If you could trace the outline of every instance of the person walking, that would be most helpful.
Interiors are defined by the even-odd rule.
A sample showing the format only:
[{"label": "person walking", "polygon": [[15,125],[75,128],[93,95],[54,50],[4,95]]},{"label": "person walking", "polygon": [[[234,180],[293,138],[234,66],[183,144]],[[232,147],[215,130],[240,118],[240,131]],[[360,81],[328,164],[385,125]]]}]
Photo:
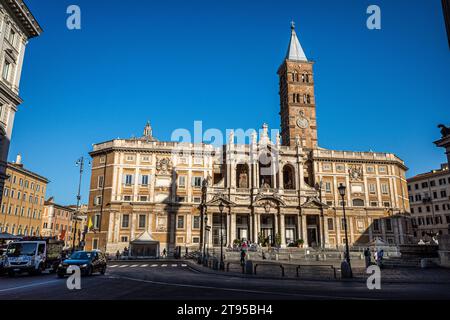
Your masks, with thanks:
[{"label": "person walking", "polygon": [[383,262],[384,251],[382,248],[378,253],[378,265],[381,269]]},{"label": "person walking", "polygon": [[164,247],[162,254],[163,258],[166,258],[166,254],[167,254],[166,250]]},{"label": "person walking", "polygon": [[240,260],[241,266],[244,266],[245,264],[246,251],[243,249],[241,249]]},{"label": "person walking", "polygon": [[120,252],[121,251],[117,250],[116,255],[116,260],[119,260],[120,256]]},{"label": "person walking", "polygon": [[369,248],[367,248],[364,250],[364,254],[366,267],[367,269],[371,264],[371,253]]}]

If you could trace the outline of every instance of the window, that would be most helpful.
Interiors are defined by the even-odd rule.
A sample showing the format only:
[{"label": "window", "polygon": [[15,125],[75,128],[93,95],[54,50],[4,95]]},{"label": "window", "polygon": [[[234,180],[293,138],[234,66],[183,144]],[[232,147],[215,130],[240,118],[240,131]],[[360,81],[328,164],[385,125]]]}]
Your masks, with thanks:
[{"label": "window", "polygon": [[149,175],[142,175],[141,178],[141,185],[146,186],[148,185],[149,181]]},{"label": "window", "polygon": [[440,209],[439,205],[435,205],[435,211],[439,211]]},{"label": "window", "polygon": [[4,63],[2,75],[4,80],[9,81],[9,76],[11,67],[11,63],[6,60],[5,61]]},{"label": "window", "polygon": [[6,187],[4,190],[4,196],[7,197],[8,197],[9,191],[8,187],[7,189]]},{"label": "window", "polygon": [[421,213],[422,213],[422,207],[418,207],[418,212]]},{"label": "window", "polygon": [[389,206],[390,208],[390,202],[383,202],[384,207],[388,208]]},{"label": "window", "polygon": [[428,188],[428,183],[426,182],[422,182],[421,186],[423,187],[421,188]]},{"label": "window", "polygon": [[370,202],[370,206],[373,207],[377,207],[378,205],[379,204],[375,201],[371,201],[373,202]]},{"label": "window", "polygon": [[95,229],[99,229],[100,227],[100,214],[95,214],[94,218],[93,227]]},{"label": "window", "polygon": [[121,236],[120,240],[121,239],[120,241],[123,242],[128,242],[128,236]]},{"label": "window", "polygon": [[419,189],[419,185],[417,184],[415,184],[415,190],[418,190]]},{"label": "window", "polygon": [[331,193],[331,184],[330,182],[326,182],[325,185],[325,190],[327,193]]},{"label": "window", "polygon": [[22,192],[18,191],[17,199],[19,199],[20,201],[21,197],[21,193]]},{"label": "window", "polygon": [[181,188],[185,188],[186,184],[186,176],[179,176],[178,179],[178,187]]},{"label": "window", "polygon": [[328,229],[329,231],[333,231],[334,229],[334,223],[333,218],[328,218],[327,221],[328,225]]},{"label": "window", "polygon": [[360,231],[364,230],[365,226],[364,219],[359,218],[358,220],[357,218],[357,229]]},{"label": "window", "polygon": [[129,228],[129,214],[123,214],[122,219],[122,228]]},{"label": "window", "polygon": [[430,212],[430,206],[426,206],[426,212]]},{"label": "window", "polygon": [[134,156],[132,155],[127,155],[126,157],[126,161],[129,162],[134,161]]},{"label": "window", "polygon": [[433,193],[433,198],[436,199],[438,198],[437,192],[435,190]]},{"label": "window", "polygon": [[14,198],[15,190],[11,190],[11,198]]},{"label": "window", "polygon": [[150,156],[142,156],[142,162],[150,162]]},{"label": "window", "polygon": [[382,184],[381,187],[382,193],[384,194],[388,194],[388,185],[386,184]]},{"label": "window", "polygon": [[138,223],[139,228],[145,228],[146,226],[146,215],[139,215],[139,225]]},{"label": "window", "polygon": [[194,216],[193,219],[193,229],[200,229],[200,216]]},{"label": "window", "polygon": [[343,172],[345,169],[344,165],[336,165],[336,170],[340,172]]},{"label": "window", "polygon": [[200,188],[201,186],[202,178],[200,177],[195,177],[191,178],[193,179],[192,185],[196,188]]},{"label": "window", "polygon": [[353,199],[353,206],[362,207],[364,206],[364,200],[360,199]]},{"label": "window", "polygon": [[[445,198],[447,195],[446,190],[442,190],[440,191],[441,197],[441,198]],[[12,192],[11,193],[12,195]]]},{"label": "window", "polygon": [[369,193],[374,194],[376,193],[376,185],[374,184],[369,184]]},{"label": "window", "polygon": [[373,221],[373,230],[375,231],[379,231],[380,227],[379,222],[379,220],[377,219]]},{"label": "window", "polygon": [[186,198],[185,200],[185,197],[181,196],[177,196],[177,202],[185,202]]},{"label": "window", "polygon": [[368,166],[367,169],[367,173],[373,173],[375,170],[373,166]]},{"label": "window", "polygon": [[101,163],[102,164],[106,162],[106,157],[105,156],[101,156],[99,159],[99,163]]},{"label": "window", "polygon": [[124,201],[131,201],[131,196],[127,195],[126,194],[123,198]]},{"label": "window", "polygon": [[193,237],[192,240],[193,243],[198,244],[200,242],[200,238],[198,237]]},{"label": "window", "polygon": [[385,173],[386,171],[386,167],[384,166],[380,166],[379,169],[380,174],[381,173]]},{"label": "window", "polygon": [[10,44],[14,45],[15,35],[16,37],[16,33],[11,27],[9,35],[8,40],[10,43]]},{"label": "window", "polygon": [[126,186],[130,186],[134,183],[133,179],[134,181],[134,176],[131,174],[126,174],[124,177],[124,183]]},{"label": "window", "polygon": [[96,196],[94,199],[94,205],[98,206],[102,204],[102,196]]},{"label": "window", "polygon": [[200,203],[201,202],[201,198],[199,197],[194,197],[193,200],[194,203]]},{"label": "window", "polygon": [[387,231],[392,231],[392,223],[391,219],[386,219],[386,227]]},{"label": "window", "polygon": [[345,230],[345,225],[346,221],[345,220],[347,219],[341,218],[341,230]]},{"label": "window", "polygon": [[103,188],[104,184],[104,176],[98,176],[98,181],[97,188]]},{"label": "window", "polygon": [[99,249],[98,248],[98,238],[94,238],[92,241],[92,248],[95,250]]},{"label": "window", "polygon": [[148,201],[148,197],[146,196],[140,196],[139,199],[139,201],[144,202]]},{"label": "window", "polygon": [[183,229],[184,227],[184,216],[178,216],[177,219],[177,228],[179,229]]}]

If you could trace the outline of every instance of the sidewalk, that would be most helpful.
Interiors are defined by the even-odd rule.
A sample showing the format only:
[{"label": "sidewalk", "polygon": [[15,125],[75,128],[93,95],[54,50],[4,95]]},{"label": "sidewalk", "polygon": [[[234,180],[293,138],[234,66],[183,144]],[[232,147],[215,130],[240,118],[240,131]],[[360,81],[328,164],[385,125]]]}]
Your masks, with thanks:
[{"label": "sidewalk", "polygon": [[[325,270],[320,267],[310,267],[309,270],[301,272],[299,277],[296,276],[296,271],[288,266],[285,267],[285,276],[282,278],[280,269],[275,263],[273,267],[258,270],[257,275],[243,274],[240,268],[234,268],[229,271],[220,271],[211,269],[198,264],[194,261],[190,260],[184,260],[192,270],[203,273],[229,277],[256,278],[263,279],[286,280],[336,281],[341,282],[366,282],[370,275],[365,273],[365,268],[354,268],[354,279],[340,279],[340,269],[336,269],[337,275],[337,280],[332,276],[332,270]],[[387,283],[397,283],[408,284],[420,283],[443,284],[450,284],[450,269],[440,268],[420,269],[422,268],[396,268],[392,269],[381,269],[381,281]],[[305,268],[308,268],[306,264],[302,264]]]}]

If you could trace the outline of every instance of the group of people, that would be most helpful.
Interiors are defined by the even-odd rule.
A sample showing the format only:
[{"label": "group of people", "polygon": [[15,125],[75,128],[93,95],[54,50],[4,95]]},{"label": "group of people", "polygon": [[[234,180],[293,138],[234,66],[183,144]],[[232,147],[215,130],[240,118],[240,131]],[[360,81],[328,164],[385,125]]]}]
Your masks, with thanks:
[{"label": "group of people", "polygon": [[[380,250],[374,250],[373,255],[374,260],[376,264],[380,267],[382,267],[383,260],[384,254],[384,250],[382,249],[378,249]],[[370,249],[368,248],[367,247],[364,251],[364,253],[366,268],[373,264],[372,263],[371,259],[372,257],[372,253]]]},{"label": "group of people", "polygon": [[116,255],[116,259],[119,260],[121,256],[127,256],[129,255],[129,251],[127,247],[126,246],[121,254],[119,250],[117,250]]}]

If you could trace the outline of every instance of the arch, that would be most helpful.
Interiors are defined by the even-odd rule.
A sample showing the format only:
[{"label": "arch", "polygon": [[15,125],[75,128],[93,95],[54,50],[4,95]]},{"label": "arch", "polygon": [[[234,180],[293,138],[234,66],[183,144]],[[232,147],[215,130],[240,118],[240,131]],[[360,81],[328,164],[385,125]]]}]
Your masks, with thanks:
[{"label": "arch", "polygon": [[249,168],[248,164],[244,163],[239,163],[241,164],[237,164],[236,169],[236,177],[237,187],[240,188],[249,188]]},{"label": "arch", "polygon": [[295,181],[295,172],[294,167],[290,164],[286,164],[283,168],[282,175],[283,173],[283,188],[289,190],[293,190],[296,188]]},{"label": "arch", "polygon": [[358,207],[364,207],[365,203],[363,199],[356,198],[358,199],[353,199],[352,201],[352,205]]}]

